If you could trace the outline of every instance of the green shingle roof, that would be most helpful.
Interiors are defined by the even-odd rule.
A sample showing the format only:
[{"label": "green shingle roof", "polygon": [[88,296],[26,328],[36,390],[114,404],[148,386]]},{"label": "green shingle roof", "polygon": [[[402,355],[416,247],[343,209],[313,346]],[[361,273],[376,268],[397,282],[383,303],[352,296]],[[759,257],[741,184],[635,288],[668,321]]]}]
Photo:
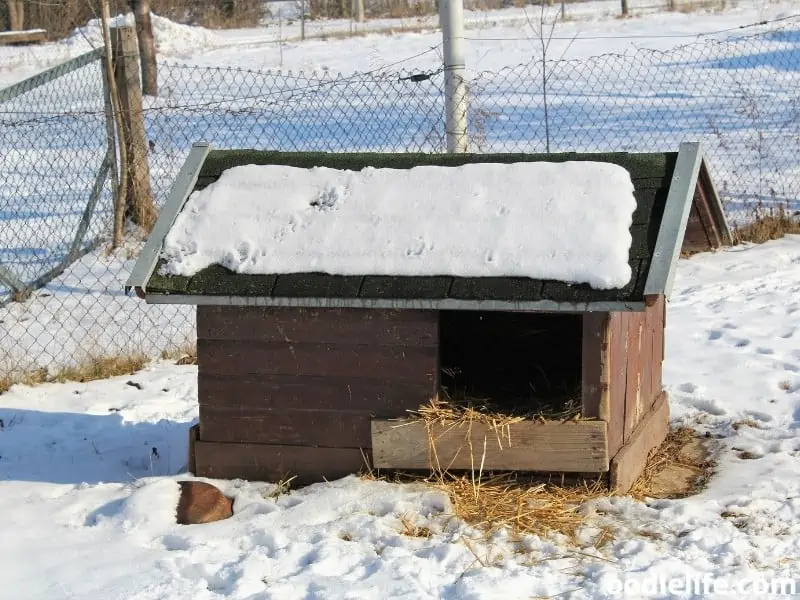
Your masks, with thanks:
[{"label": "green shingle roof", "polygon": [[455,166],[479,162],[507,163],[545,161],[552,162],[593,161],[614,163],[628,169],[634,185],[637,204],[631,228],[632,241],[629,258],[633,279],[622,289],[596,290],[585,284],[570,285],[564,282],[513,277],[466,278],[437,276],[432,277],[342,276],[314,273],[267,275],[241,275],[219,266],[211,266],[191,277],[163,276],[158,273],[164,259],[159,260],[146,286],[147,295],[173,295],[278,298],[393,300],[465,300],[513,302],[531,302],[546,300],[561,303],[587,303],[609,301],[642,303],[645,286],[678,153],[636,153],[482,154],[472,155],[358,153],[290,153],[248,150],[213,150],[206,156],[193,190],[200,190],[217,180],[224,171],[235,166],[251,164],[263,165],[270,164],[308,168],[321,166],[339,169],[359,170],[366,167],[405,169],[420,165]]}]

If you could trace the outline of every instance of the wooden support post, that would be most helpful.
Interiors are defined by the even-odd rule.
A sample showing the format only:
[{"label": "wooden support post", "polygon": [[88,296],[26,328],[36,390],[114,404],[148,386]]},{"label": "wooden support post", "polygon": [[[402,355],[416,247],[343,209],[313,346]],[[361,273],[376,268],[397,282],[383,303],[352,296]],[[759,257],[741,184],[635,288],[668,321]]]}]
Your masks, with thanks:
[{"label": "wooden support post", "polygon": [[22,31],[24,27],[25,6],[23,0],[7,0],[7,4],[9,19],[9,26],[11,31]]},{"label": "wooden support post", "polygon": [[148,145],[144,121],[142,93],[139,74],[139,66],[136,36],[133,26],[111,27],[111,41],[113,53],[114,73],[119,99],[123,130],[122,135],[127,151],[127,165],[120,166],[127,169],[129,186],[127,192],[125,213],[133,222],[149,232],[156,220],[157,212],[154,205],[150,179],[148,156]]},{"label": "wooden support post", "polygon": [[131,3],[134,10],[136,29],[139,51],[141,56],[142,88],[144,95],[153,96],[158,96],[156,50],[151,17],[150,0],[133,0]]},{"label": "wooden support post", "polygon": [[605,421],[610,421],[609,388],[609,332],[610,314],[605,312],[586,313],[583,317],[582,334],[582,414],[583,418],[598,418]]}]

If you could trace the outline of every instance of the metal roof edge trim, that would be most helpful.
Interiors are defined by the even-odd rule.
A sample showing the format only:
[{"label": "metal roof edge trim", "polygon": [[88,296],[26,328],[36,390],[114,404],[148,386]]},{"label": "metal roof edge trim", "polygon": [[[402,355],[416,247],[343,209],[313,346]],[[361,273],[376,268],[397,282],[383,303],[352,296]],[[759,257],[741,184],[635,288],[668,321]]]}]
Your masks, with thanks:
[{"label": "metal roof edge trim", "polygon": [[402,309],[413,310],[468,310],[507,311],[512,310],[546,312],[640,312],[645,310],[646,306],[645,302],[606,301],[588,302],[560,302],[549,300],[523,301],[440,299],[389,299],[355,298],[305,297],[293,298],[288,297],[242,296],[212,296],[181,294],[149,294],[146,301],[151,304],[184,304],[188,305],[278,307]]},{"label": "metal roof edge trim", "polygon": [[685,232],[703,157],[702,148],[700,142],[683,142],[680,146],[668,194],[644,291],[645,296],[663,295],[669,298],[682,243]]},{"label": "metal roof edge trim", "polygon": [[125,294],[129,293],[131,288],[139,288],[142,294],[146,294],[146,286],[157,262],[164,240],[176,218],[192,191],[197,181],[200,171],[211,148],[210,144],[206,142],[196,142],[192,147],[188,156],[179,172],[156,222],[137,260],[125,285]]}]

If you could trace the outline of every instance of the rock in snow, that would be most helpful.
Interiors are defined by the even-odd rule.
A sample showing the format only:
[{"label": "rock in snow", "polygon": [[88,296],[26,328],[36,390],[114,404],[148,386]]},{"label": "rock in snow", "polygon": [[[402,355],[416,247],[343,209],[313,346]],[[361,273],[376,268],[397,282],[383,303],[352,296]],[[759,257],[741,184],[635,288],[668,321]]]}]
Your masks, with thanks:
[{"label": "rock in snow", "polygon": [[180,481],[179,484],[181,489],[180,499],[177,507],[177,523],[184,525],[208,523],[226,519],[232,517],[232,500],[228,498],[216,487],[205,482],[197,481]]}]

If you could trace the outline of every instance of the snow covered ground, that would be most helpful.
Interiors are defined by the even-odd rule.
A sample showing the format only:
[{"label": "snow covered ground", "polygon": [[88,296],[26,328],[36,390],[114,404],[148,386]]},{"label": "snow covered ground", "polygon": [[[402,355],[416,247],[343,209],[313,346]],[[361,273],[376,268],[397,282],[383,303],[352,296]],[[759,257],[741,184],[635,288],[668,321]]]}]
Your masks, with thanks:
[{"label": "snow covered ground", "polygon": [[[540,597],[589,598],[777,598],[798,596],[768,592],[770,584],[800,591],[800,235],[757,246],[745,246],[681,261],[668,314],[665,378],[675,423],[691,425],[720,439],[719,470],[706,490],[692,498],[639,503],[627,497],[594,501],[586,527],[575,546],[557,536],[546,539],[532,536],[517,542],[501,534],[487,540],[465,524],[448,519],[449,503],[432,489],[347,478],[272,498],[271,483],[214,482],[235,498],[233,519],[213,524],[184,527],[173,522],[178,480],[185,469],[188,428],[196,416],[196,367],[156,363],[135,375],[96,382],[18,386],[0,397],[0,511],[5,516],[0,537],[0,574],[2,598],[107,600],[316,599],[516,599]],[[658,588],[659,582],[679,591],[691,576],[716,587],[717,595],[696,588],[694,596]],[[433,530],[431,539],[402,536],[402,517]],[[606,525],[616,530],[616,538],[598,551],[593,548],[595,528]]]},{"label": "snow covered ground", "polygon": [[[238,66],[255,70],[275,69],[312,71],[323,70],[345,74],[383,69],[400,61],[409,69],[437,68],[440,64],[440,55],[428,51],[442,42],[437,17],[370,20],[360,26],[345,20],[307,21],[306,28],[309,39],[301,43],[299,21],[277,23],[276,18],[259,27],[245,29],[211,30],[177,24],[155,15],[153,22],[159,54],[166,58],[206,67]],[[619,19],[619,2],[615,0],[593,0],[567,5],[567,19],[557,25],[549,52],[551,58],[585,58],[606,53],[630,52],[638,48],[667,49],[696,40],[698,36],[720,39],[734,33],[736,28],[757,22],[788,17],[800,12],[799,0],[737,0],[727,3],[724,10],[697,10],[690,13],[637,10],[637,4],[655,5],[648,0],[631,0],[633,18]],[[540,56],[539,40],[529,21],[538,22],[538,7],[529,7],[526,12],[515,8],[487,11],[467,11],[465,15],[467,31],[467,67],[475,71],[492,70],[527,62]],[[10,84],[43,69],[102,45],[99,22],[93,21],[63,41],[39,46],[0,47],[0,85]],[[359,31],[391,32],[347,38],[352,27]],[[557,6],[547,14],[548,22],[558,13]]]}]

